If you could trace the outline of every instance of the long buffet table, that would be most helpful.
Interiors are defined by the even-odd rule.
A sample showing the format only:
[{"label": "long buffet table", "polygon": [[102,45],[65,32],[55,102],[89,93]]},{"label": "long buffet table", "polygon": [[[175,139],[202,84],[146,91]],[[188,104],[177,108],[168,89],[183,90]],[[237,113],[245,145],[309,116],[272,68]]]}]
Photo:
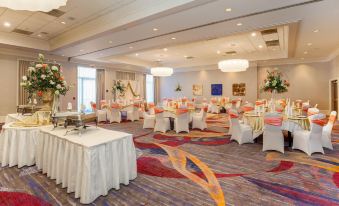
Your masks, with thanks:
[{"label": "long buffet table", "polygon": [[77,133],[71,133],[65,135],[66,129],[59,127],[53,130],[53,125],[33,128],[17,127],[11,127],[11,123],[5,125],[1,132],[0,141],[0,159],[2,166],[12,166],[16,165],[20,166],[36,164],[38,168],[50,178],[55,179],[57,184],[61,183],[63,188],[67,187],[67,193],[75,192],[75,198],[80,198],[80,202],[84,204],[88,204],[94,201],[98,197],[102,195],[106,195],[111,188],[119,189],[121,184],[128,185],[130,180],[137,178],[136,154],[132,136],[131,134],[94,127],[88,127],[85,132],[80,135]]}]

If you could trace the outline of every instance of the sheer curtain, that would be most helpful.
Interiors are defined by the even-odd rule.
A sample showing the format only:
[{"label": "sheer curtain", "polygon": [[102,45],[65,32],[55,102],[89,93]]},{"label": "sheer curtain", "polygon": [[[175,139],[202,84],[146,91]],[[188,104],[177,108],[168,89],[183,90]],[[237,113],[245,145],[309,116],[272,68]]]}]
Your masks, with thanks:
[{"label": "sheer curtain", "polygon": [[159,100],[159,77],[154,77],[154,103],[157,104]]},{"label": "sheer curtain", "polygon": [[23,87],[20,86],[20,84],[22,81],[22,76],[27,75],[28,73],[28,68],[31,64],[31,61],[19,60],[18,65],[18,76],[19,82],[18,80],[19,85],[18,90],[18,101],[19,105],[27,104],[28,102],[28,92],[25,91]]},{"label": "sheer curtain", "polygon": [[105,99],[105,70],[103,69],[97,69],[96,72],[97,72],[96,76],[97,92],[97,97],[96,102],[99,104],[101,100]]}]

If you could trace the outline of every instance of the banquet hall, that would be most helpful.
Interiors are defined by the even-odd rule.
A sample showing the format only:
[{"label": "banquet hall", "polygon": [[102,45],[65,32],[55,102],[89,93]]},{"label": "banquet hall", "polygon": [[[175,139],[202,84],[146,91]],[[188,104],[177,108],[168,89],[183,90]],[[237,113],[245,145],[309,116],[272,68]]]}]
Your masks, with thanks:
[{"label": "banquet hall", "polygon": [[91,205],[133,206],[138,205],[165,206],[286,205],[339,205],[339,124],[338,120],[339,42],[339,0],[86,0],[0,0],[0,206]]}]

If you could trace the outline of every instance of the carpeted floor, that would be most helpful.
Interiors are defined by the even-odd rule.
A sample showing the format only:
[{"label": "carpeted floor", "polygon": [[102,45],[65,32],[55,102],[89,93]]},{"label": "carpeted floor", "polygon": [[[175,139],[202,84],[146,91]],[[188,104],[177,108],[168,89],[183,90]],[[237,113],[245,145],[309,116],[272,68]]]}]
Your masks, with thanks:
[{"label": "carpeted floor", "polygon": [[[274,152],[263,152],[261,143],[239,145],[235,142],[229,142],[228,127],[225,115],[208,115],[208,129],[204,131],[194,130],[189,133],[176,134],[172,132],[167,134],[155,133],[149,129],[142,129],[142,121],[132,123],[128,122],[117,124],[100,124],[103,128],[133,133],[138,156],[138,177],[127,186],[122,186],[120,190],[111,190],[107,196],[98,198],[92,205],[148,205],[152,206],[169,205],[297,205],[339,205],[339,125],[335,125],[333,137],[334,151],[325,150],[326,155],[316,154],[309,157],[302,152],[285,147],[285,154]],[[78,199],[74,199],[74,194],[69,194],[52,180],[40,172],[34,166],[19,169],[15,167],[9,168],[1,168],[0,173],[0,205],[6,204],[11,197],[16,205],[24,205],[22,200],[31,200],[26,205],[43,205],[47,203],[54,205],[79,205]]]}]

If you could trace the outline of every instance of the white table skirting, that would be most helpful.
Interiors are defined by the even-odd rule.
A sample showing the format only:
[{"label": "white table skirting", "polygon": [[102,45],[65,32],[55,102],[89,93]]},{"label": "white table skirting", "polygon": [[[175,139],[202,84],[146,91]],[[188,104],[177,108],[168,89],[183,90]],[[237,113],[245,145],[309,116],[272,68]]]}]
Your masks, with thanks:
[{"label": "white table skirting", "polygon": [[15,114],[9,114],[7,115],[5,120],[5,124],[11,123],[22,119],[26,116],[23,115],[18,113],[13,113]]},{"label": "white table skirting", "polygon": [[40,131],[40,127],[26,127],[28,128],[20,127],[10,127],[11,123],[9,124],[5,124],[2,129],[0,137],[0,156],[1,166],[3,167],[8,165],[10,167],[18,165],[19,168],[23,166],[30,166],[35,164],[35,158],[36,150],[38,142],[38,138]]},{"label": "white table skirting", "polygon": [[75,192],[75,198],[80,198],[80,203],[87,204],[92,202],[101,195],[106,195],[111,188],[119,189],[121,184],[129,185],[129,180],[137,178],[136,154],[132,136],[131,134],[98,128],[90,127],[80,136],[76,133],[69,133],[66,137],[64,129],[58,128],[52,132],[51,127],[41,129],[37,151],[37,156],[36,161],[37,167],[45,173],[52,179],[56,179],[57,184],[61,183],[63,188],[67,187],[67,193]]}]

